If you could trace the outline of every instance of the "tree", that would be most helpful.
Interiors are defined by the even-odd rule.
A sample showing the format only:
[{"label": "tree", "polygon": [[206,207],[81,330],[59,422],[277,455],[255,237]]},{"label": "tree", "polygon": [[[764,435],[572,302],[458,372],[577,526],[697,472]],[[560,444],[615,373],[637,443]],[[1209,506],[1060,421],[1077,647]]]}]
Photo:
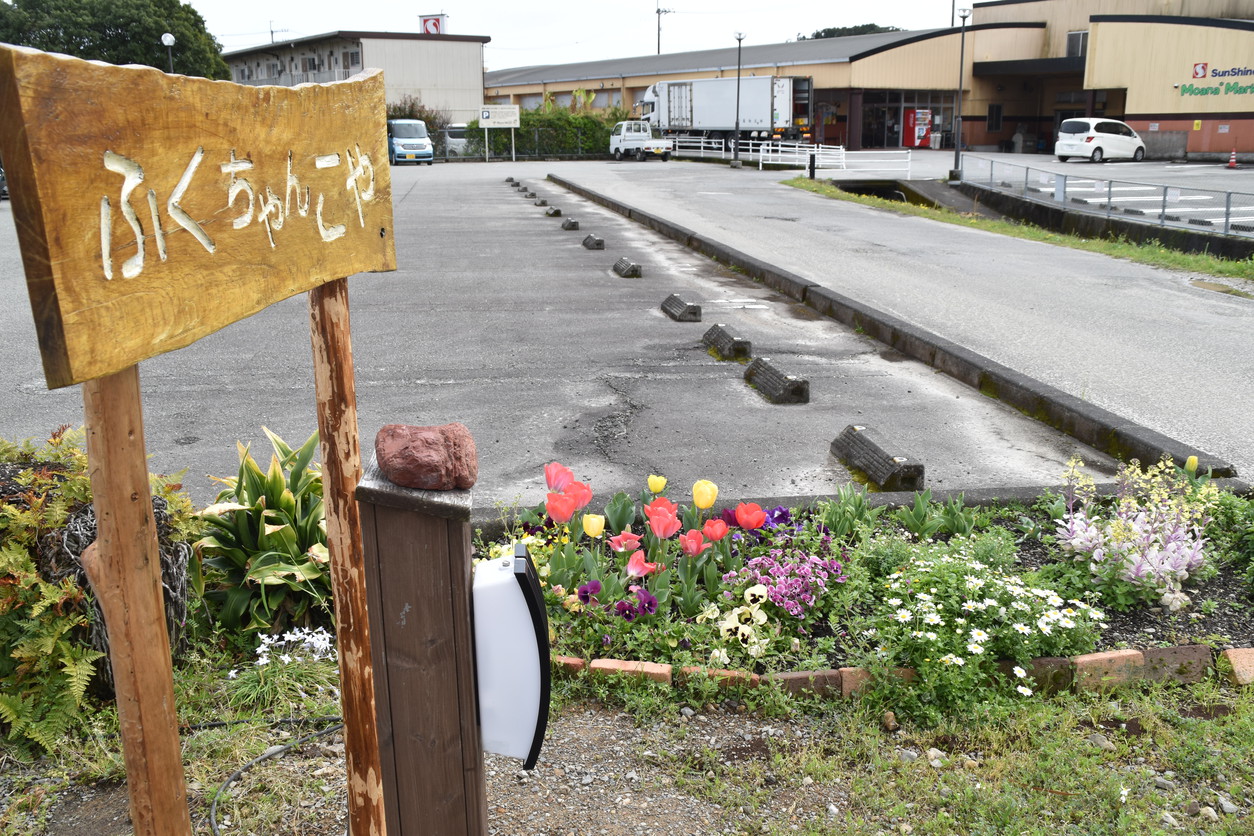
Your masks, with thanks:
[{"label": "tree", "polygon": [[869,34],[875,34],[888,32],[903,31],[897,27],[887,27],[869,23],[860,25],[847,27],[834,27],[817,30],[810,36],[798,35],[798,40],[835,38]]},{"label": "tree", "polygon": [[[115,64],[141,64],[168,70],[171,55],[175,73],[212,78],[229,78],[229,70],[221,55],[221,46],[207,30],[202,17],[191,5],[174,0],[0,0],[0,41]],[[161,42],[161,35],[168,32],[174,36],[176,42],[170,52]]]}]

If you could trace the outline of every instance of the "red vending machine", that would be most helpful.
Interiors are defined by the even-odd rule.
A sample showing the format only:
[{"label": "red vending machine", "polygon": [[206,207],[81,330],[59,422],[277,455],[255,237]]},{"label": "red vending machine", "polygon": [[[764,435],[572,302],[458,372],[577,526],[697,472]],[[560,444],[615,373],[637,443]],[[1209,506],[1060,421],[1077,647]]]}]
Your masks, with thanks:
[{"label": "red vending machine", "polygon": [[932,126],[931,113],[930,109],[915,109],[907,108],[904,112],[904,129],[902,139],[904,147],[930,147]]}]

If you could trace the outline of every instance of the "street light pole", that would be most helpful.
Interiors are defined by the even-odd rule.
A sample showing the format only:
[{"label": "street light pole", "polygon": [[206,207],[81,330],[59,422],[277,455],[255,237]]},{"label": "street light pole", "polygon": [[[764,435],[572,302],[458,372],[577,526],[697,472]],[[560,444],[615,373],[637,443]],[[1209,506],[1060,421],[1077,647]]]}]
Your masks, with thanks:
[{"label": "street light pole", "polygon": [[966,22],[971,13],[971,9],[959,9],[958,14],[961,19],[960,55],[954,126],[954,136],[955,146],[953,172],[960,172],[960,156],[962,145],[962,104],[963,82],[965,62],[965,30]]},{"label": "street light pole", "polygon": [[172,46],[175,44],[175,38],[172,34],[167,32],[161,35],[161,43],[167,47],[168,58],[169,62],[169,72],[173,74]]},{"label": "street light pole", "polygon": [[735,132],[733,140],[733,161],[738,166],[739,162],[740,116],[741,74],[742,63],[741,59],[742,51],[742,42],[745,36],[744,32],[736,32],[734,36],[737,41],[737,77],[735,123]]}]

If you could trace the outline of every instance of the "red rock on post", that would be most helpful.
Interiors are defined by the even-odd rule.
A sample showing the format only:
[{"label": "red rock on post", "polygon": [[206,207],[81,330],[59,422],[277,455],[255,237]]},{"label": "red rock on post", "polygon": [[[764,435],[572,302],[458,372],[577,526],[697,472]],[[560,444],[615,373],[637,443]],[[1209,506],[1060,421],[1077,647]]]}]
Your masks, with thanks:
[{"label": "red rock on post", "polygon": [[437,426],[419,427],[396,424],[384,425],[376,435],[375,446],[376,460],[383,475],[394,484],[404,487],[427,490],[470,489],[477,480],[477,453],[473,439],[468,429],[461,422]]}]

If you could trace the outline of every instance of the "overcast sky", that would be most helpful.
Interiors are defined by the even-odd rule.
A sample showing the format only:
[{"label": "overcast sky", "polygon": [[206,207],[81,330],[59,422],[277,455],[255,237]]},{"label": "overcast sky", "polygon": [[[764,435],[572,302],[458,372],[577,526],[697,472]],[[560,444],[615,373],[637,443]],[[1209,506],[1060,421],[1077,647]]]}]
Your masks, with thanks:
[{"label": "overcast sky", "polygon": [[[477,0],[473,2],[441,2],[437,0],[351,0],[344,2],[297,0],[189,0],[206,21],[209,30],[228,51],[270,42],[272,27],[277,41],[341,30],[418,32],[420,14],[447,14],[447,33],[491,37],[485,48],[485,63],[488,70],[534,65],[648,55],[657,52],[660,19],[662,53],[735,46],[734,32],[745,32],[745,45],[779,43],[825,28],[871,23],[911,30],[949,27],[954,0],[878,0],[874,2],[794,0],[615,0]],[[659,16],[657,6],[672,11]]]}]

